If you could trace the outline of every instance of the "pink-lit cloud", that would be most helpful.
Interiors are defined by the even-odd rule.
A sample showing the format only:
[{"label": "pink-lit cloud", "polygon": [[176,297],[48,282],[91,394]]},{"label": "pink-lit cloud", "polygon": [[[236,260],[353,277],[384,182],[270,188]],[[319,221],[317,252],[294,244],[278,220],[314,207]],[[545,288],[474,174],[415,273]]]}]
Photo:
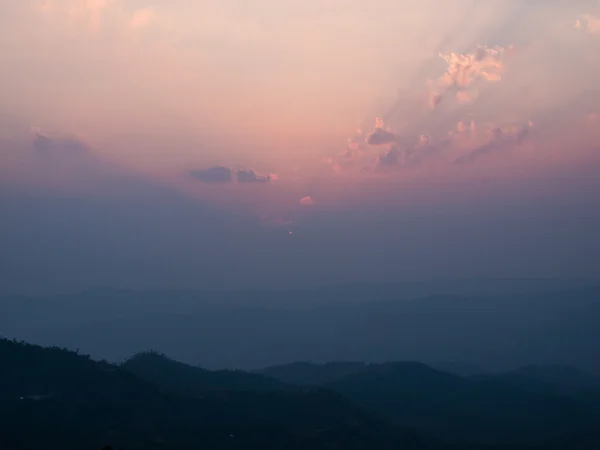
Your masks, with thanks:
[{"label": "pink-lit cloud", "polygon": [[502,73],[504,69],[504,59],[505,49],[501,47],[489,48],[481,45],[473,53],[464,53],[446,52],[439,55],[447,64],[447,71],[431,85],[430,105],[433,109],[438,106],[449,91],[454,91],[458,102],[469,102],[474,95],[470,91],[477,80],[490,81],[498,81],[502,79]]},{"label": "pink-lit cloud", "polygon": [[576,20],[575,25],[576,28],[581,29],[591,34],[600,35],[600,17],[595,16],[591,14],[586,14],[580,19]]},{"label": "pink-lit cloud", "polygon": [[[0,42],[0,62],[3,68],[0,102],[7,112],[21,115],[26,123],[40,123],[42,127],[85,132],[87,147],[126,166],[173,178],[197,191],[256,195],[256,202],[293,204],[307,191],[324,203],[324,192],[367,177],[372,184],[414,173],[434,174],[488,164],[501,174],[502,160],[491,155],[512,154],[516,165],[529,164],[538,156],[543,159],[548,143],[577,142],[577,146],[558,148],[547,163],[559,160],[557,153],[574,157],[599,144],[592,125],[597,108],[589,93],[597,92],[600,67],[595,38],[582,33],[597,34],[599,12],[585,2],[549,3],[543,8],[527,3],[492,0],[473,9],[471,1],[457,0],[449,12],[437,13],[435,2],[384,2],[388,12],[382,21],[372,16],[368,1],[336,2],[336,14],[320,7],[315,0],[289,3],[289,8],[268,0],[269,14],[245,11],[233,0],[198,2],[139,2],[131,0],[24,0],[0,4],[0,24],[8,38]],[[266,168],[276,167],[282,177],[277,189],[201,189],[189,180],[238,184],[268,184],[279,178]],[[530,118],[536,122],[535,132],[525,125]],[[510,127],[523,127],[524,139]],[[211,167],[215,160],[229,162],[221,167]],[[266,191],[288,196],[285,201]],[[578,17],[580,31],[571,26]],[[527,154],[528,162],[517,159]]]},{"label": "pink-lit cloud", "polygon": [[300,205],[305,206],[313,206],[314,204],[314,203],[313,199],[309,196],[306,196],[300,199]]}]

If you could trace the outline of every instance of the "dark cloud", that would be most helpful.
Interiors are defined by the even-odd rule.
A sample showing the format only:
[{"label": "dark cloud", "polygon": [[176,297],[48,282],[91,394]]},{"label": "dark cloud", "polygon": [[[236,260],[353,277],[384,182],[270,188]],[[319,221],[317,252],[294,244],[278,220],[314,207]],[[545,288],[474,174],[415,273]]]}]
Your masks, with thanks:
[{"label": "dark cloud", "polygon": [[52,138],[43,134],[40,132],[34,132],[33,149],[40,155],[46,157],[78,157],[88,153],[90,151],[86,144],[74,138]]},{"label": "dark cloud", "polygon": [[397,135],[389,131],[385,130],[381,128],[377,128],[368,135],[366,140],[367,144],[375,146],[384,145],[396,142],[398,138]]},{"label": "dark cloud", "polygon": [[263,183],[271,181],[271,175],[262,175],[251,169],[243,169],[236,172],[237,181],[241,183]]},{"label": "dark cloud", "polygon": [[394,147],[378,157],[378,166],[390,167],[398,165],[400,161],[400,150]]},{"label": "dark cloud", "polygon": [[85,166],[96,166],[102,163],[87,143],[75,136],[63,133],[47,133],[38,128],[34,127],[30,131],[30,135],[32,140],[29,155],[33,160],[45,164],[60,165],[72,167],[75,165],[81,170]]},{"label": "dark cloud", "polygon": [[244,169],[236,170],[223,166],[216,166],[206,169],[190,171],[190,176],[204,183],[229,183],[235,181],[242,183],[266,183],[271,181],[275,178],[275,175],[263,175],[252,169]]},{"label": "dark cloud", "polygon": [[190,176],[202,182],[207,183],[225,183],[233,181],[232,170],[229,168],[221,166],[217,166],[202,170],[195,170],[190,172]]}]

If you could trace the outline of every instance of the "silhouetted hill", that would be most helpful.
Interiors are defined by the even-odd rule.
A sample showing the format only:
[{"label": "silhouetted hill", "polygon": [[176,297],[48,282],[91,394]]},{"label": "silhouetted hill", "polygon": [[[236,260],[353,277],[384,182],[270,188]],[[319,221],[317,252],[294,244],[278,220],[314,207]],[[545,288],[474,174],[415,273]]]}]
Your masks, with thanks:
[{"label": "silhouetted hill", "polygon": [[124,362],[120,367],[130,372],[140,378],[172,392],[182,393],[188,395],[203,395],[216,391],[228,391],[261,392],[291,390],[292,387],[273,378],[249,372],[229,370],[211,371],[178,362],[156,352],[144,352],[136,355]]},{"label": "silhouetted hill", "polygon": [[438,370],[465,377],[478,375],[483,374],[487,372],[487,370],[480,366],[472,363],[447,361],[445,362],[428,363],[429,366]]},{"label": "silhouetted hill", "polygon": [[370,365],[358,362],[331,362],[320,365],[307,362],[297,362],[295,363],[268,367],[259,371],[260,373],[287,383],[302,386],[317,386],[336,381],[349,375],[353,375],[365,371]]},{"label": "silhouetted hill", "polygon": [[548,393],[566,395],[575,395],[584,394],[590,391],[596,390],[600,390],[600,376],[587,373],[573,366],[563,365],[531,365],[511,371],[497,374],[486,374],[473,377],[473,379],[484,380],[494,380],[503,382],[533,392]]},{"label": "silhouetted hill", "polygon": [[405,425],[410,425],[444,438],[470,440],[491,443],[534,443],[594,422],[598,419],[588,408],[572,399],[532,393],[498,381],[471,380],[438,371],[419,363],[391,363],[371,366],[367,370],[323,386],[340,393],[366,407],[392,418]]},{"label": "silhouetted hill", "polygon": [[[518,383],[511,377],[504,375],[485,375],[467,378],[434,369],[421,363],[399,362],[382,364],[344,363],[313,364],[309,363],[296,363],[268,368],[262,372],[275,378],[300,385],[317,385],[324,380],[321,386],[338,392],[362,405],[387,417],[393,418],[399,423],[416,427],[440,437],[459,440],[476,440],[489,443],[506,442],[523,444],[543,441],[555,435],[575,429],[595,421],[598,416],[586,403],[600,404],[600,402],[585,402],[580,399],[562,397],[557,389],[537,379],[529,378],[531,385]],[[542,368],[527,367],[513,373],[537,373],[539,377],[554,378],[570,381],[588,379],[580,373],[562,368],[550,367],[547,374]]]},{"label": "silhouetted hill", "polygon": [[55,348],[51,349],[0,340],[0,399],[0,449],[26,449],[99,449],[108,444],[127,449],[166,448],[189,449],[267,449],[271,448],[312,449],[346,448],[351,449],[391,449],[396,448],[419,449],[431,448],[431,444],[409,430],[390,427],[336,394],[322,391],[299,392],[244,392],[232,393],[222,392],[195,398],[169,394],[123,369],[106,363],[97,362],[76,353]]}]

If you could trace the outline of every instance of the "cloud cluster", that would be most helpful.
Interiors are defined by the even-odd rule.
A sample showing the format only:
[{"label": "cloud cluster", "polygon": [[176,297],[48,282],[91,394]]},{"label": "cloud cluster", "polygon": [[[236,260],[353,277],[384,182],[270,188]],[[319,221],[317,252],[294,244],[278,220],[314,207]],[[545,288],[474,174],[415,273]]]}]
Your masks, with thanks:
[{"label": "cloud cluster", "polygon": [[505,48],[499,47],[489,48],[481,45],[473,53],[459,53],[451,52],[438,54],[447,63],[447,71],[431,86],[430,99],[430,105],[433,109],[440,104],[448,92],[454,92],[457,100],[461,102],[468,102],[472,97],[471,89],[476,81],[480,80],[491,81],[497,81],[501,80],[504,67]]},{"label": "cloud cluster", "polygon": [[471,163],[491,153],[494,153],[503,149],[522,144],[529,134],[534,125],[531,120],[526,124],[521,126],[493,127],[488,131],[488,137],[485,142],[467,153],[456,158],[452,164],[459,165]]},{"label": "cloud cluster", "polygon": [[193,178],[204,183],[229,183],[235,181],[239,183],[268,183],[277,179],[276,175],[272,174],[268,175],[263,175],[252,169],[244,169],[236,170],[223,166],[216,166],[205,169],[190,171],[189,175]]},{"label": "cloud cluster", "polygon": [[[456,166],[473,164],[485,159],[489,155],[518,147],[527,140],[534,125],[531,120],[521,124],[517,123],[488,123],[478,126],[473,119],[466,121],[460,121],[442,137],[436,139],[428,135],[421,135],[396,141],[383,149],[376,147],[370,152],[367,147],[360,157],[357,152],[348,150],[338,157],[337,164],[333,167],[338,171],[345,169],[354,170],[360,173],[372,173],[387,174],[396,170],[416,170],[429,167],[430,164]],[[340,165],[341,161],[346,161],[345,165]]]}]

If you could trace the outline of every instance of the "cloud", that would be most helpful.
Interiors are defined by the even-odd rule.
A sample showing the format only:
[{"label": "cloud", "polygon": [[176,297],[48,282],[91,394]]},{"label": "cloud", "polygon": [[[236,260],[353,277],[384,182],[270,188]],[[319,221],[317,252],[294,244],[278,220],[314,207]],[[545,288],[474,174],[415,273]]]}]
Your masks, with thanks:
[{"label": "cloud", "polygon": [[433,141],[431,136],[427,135],[421,135],[420,134],[419,139],[417,146],[419,148],[423,148],[427,147],[431,145]]},{"label": "cloud", "polygon": [[525,126],[511,126],[506,128],[496,127],[492,128],[489,133],[489,137],[486,142],[470,152],[455,159],[453,165],[460,165],[474,162],[487,155],[511,146],[522,144],[524,140],[528,137],[530,131],[534,126],[533,122],[529,121]]},{"label": "cloud", "polygon": [[241,183],[263,183],[271,181],[271,175],[262,175],[251,169],[247,170],[243,169],[236,172],[237,181]]},{"label": "cloud", "polygon": [[395,147],[393,147],[383,154],[378,157],[377,162],[377,167],[391,167],[399,165],[401,153],[399,149]]},{"label": "cloud", "polygon": [[368,135],[366,139],[366,143],[373,146],[377,146],[389,144],[396,142],[398,140],[398,136],[387,129],[384,129],[384,121],[380,118],[376,118],[376,124],[375,129]]},{"label": "cloud", "polygon": [[437,107],[442,101],[447,91],[456,91],[456,99],[460,102],[469,102],[473,97],[473,93],[469,92],[475,82],[479,80],[490,81],[498,81],[502,79],[502,73],[504,69],[504,59],[505,49],[499,46],[492,48],[481,46],[471,53],[458,53],[454,52],[440,53],[439,56],[447,63],[447,70],[431,87],[429,103],[432,108]]},{"label": "cloud", "polygon": [[369,145],[376,146],[384,145],[389,144],[396,142],[398,138],[396,134],[393,133],[386,130],[380,129],[376,129],[369,134],[366,141]]},{"label": "cloud", "polygon": [[300,205],[305,206],[313,206],[314,204],[314,202],[310,196],[307,196],[300,199]]},{"label": "cloud", "polygon": [[207,183],[225,183],[233,181],[232,170],[229,168],[221,166],[217,166],[202,170],[195,170],[190,172],[190,176],[202,182]]},{"label": "cloud", "polygon": [[433,92],[431,92],[429,98],[429,106],[433,109],[437,107],[442,101],[443,99],[443,95],[439,93]]},{"label": "cloud", "polygon": [[192,178],[205,183],[229,183],[235,181],[239,183],[265,183],[277,180],[278,176],[275,174],[263,175],[252,169],[244,169],[236,170],[223,166],[215,166],[207,169],[193,170],[189,174]]},{"label": "cloud", "polygon": [[596,34],[600,35],[600,18],[590,14],[586,14],[580,19],[575,22],[575,27],[579,29],[585,30],[587,32],[591,34]]},{"label": "cloud", "polygon": [[468,131],[473,132],[475,132],[476,128],[476,125],[474,121],[475,120],[471,120],[469,124],[463,121],[459,121],[456,127],[456,131],[460,133],[464,133]]},{"label": "cloud", "polygon": [[52,137],[44,133],[41,129],[35,127],[32,129],[33,141],[33,150],[41,157],[55,160],[59,158],[69,158],[80,157],[88,154],[90,150],[86,144],[79,140],[73,137]]},{"label": "cloud", "polygon": [[44,173],[65,177],[65,180],[73,176],[79,177],[100,171],[111,171],[112,164],[94,151],[81,137],[67,133],[43,130],[39,127],[30,127],[29,143],[18,156],[25,165],[36,172],[41,179]]}]

